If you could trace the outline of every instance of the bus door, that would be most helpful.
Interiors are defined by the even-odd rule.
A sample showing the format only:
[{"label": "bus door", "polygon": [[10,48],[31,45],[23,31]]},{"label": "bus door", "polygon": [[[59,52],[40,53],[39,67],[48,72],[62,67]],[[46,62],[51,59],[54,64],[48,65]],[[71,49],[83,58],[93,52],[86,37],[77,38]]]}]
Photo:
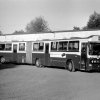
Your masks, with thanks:
[{"label": "bus door", "polygon": [[50,62],[50,58],[49,49],[49,43],[45,43],[45,65],[48,66],[49,66]]},{"label": "bus door", "polygon": [[17,49],[18,45],[17,44],[13,44],[13,62],[17,62]]},{"label": "bus door", "polygon": [[81,61],[80,70],[86,70],[86,66],[87,58],[87,43],[82,43],[81,46]]}]

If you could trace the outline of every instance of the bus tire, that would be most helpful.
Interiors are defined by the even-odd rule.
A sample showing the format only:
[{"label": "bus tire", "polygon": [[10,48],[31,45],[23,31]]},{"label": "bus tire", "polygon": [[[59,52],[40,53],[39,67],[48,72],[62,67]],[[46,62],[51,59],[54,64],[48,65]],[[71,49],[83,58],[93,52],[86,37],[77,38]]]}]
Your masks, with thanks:
[{"label": "bus tire", "polygon": [[75,72],[75,68],[73,62],[72,61],[68,61],[68,70],[71,72]]},{"label": "bus tire", "polygon": [[35,67],[41,67],[41,63],[40,59],[36,59],[35,65],[37,66]]},{"label": "bus tire", "polygon": [[0,58],[0,63],[5,63],[5,58],[3,57]]}]

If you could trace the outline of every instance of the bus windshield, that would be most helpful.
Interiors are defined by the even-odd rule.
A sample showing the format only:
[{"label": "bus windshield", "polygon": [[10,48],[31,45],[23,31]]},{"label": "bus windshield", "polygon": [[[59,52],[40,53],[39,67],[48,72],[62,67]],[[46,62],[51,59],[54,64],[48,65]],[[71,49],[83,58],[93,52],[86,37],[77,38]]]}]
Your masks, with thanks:
[{"label": "bus windshield", "polygon": [[90,43],[89,46],[89,55],[100,55],[100,43]]}]

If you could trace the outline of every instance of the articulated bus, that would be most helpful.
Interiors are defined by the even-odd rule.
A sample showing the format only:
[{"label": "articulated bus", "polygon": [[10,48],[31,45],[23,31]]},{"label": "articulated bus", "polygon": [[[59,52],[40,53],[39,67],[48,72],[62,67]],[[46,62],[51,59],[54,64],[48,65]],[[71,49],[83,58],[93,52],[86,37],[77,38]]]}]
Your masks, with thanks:
[{"label": "articulated bus", "polygon": [[[90,31],[86,31],[86,37],[80,37],[81,35],[82,34],[80,30],[78,33],[78,34],[80,33],[80,36],[79,35],[76,37],[68,37],[69,32],[63,33],[66,34],[66,37],[62,38],[57,38],[60,36],[59,33],[49,33],[41,34],[43,33],[37,35],[32,34],[18,35],[7,35],[1,36],[0,41],[0,61],[1,63],[10,62],[23,63],[34,64],[38,67],[47,66],[54,66],[63,67],[73,72],[76,70],[83,70],[87,71],[96,70],[100,70],[100,35],[99,37],[100,32],[94,32],[91,34],[90,35]],[[74,34],[74,32],[71,33]],[[87,35],[88,34],[89,32],[89,35]],[[96,33],[98,34],[93,34]],[[76,32],[75,34],[77,34]]]}]

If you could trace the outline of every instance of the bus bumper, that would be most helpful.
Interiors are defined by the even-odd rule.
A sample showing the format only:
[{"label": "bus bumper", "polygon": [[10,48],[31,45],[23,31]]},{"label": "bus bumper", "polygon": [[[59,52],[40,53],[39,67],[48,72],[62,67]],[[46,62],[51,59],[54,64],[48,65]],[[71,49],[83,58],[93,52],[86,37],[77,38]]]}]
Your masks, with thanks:
[{"label": "bus bumper", "polygon": [[89,64],[87,70],[90,71],[100,71],[100,64]]}]

